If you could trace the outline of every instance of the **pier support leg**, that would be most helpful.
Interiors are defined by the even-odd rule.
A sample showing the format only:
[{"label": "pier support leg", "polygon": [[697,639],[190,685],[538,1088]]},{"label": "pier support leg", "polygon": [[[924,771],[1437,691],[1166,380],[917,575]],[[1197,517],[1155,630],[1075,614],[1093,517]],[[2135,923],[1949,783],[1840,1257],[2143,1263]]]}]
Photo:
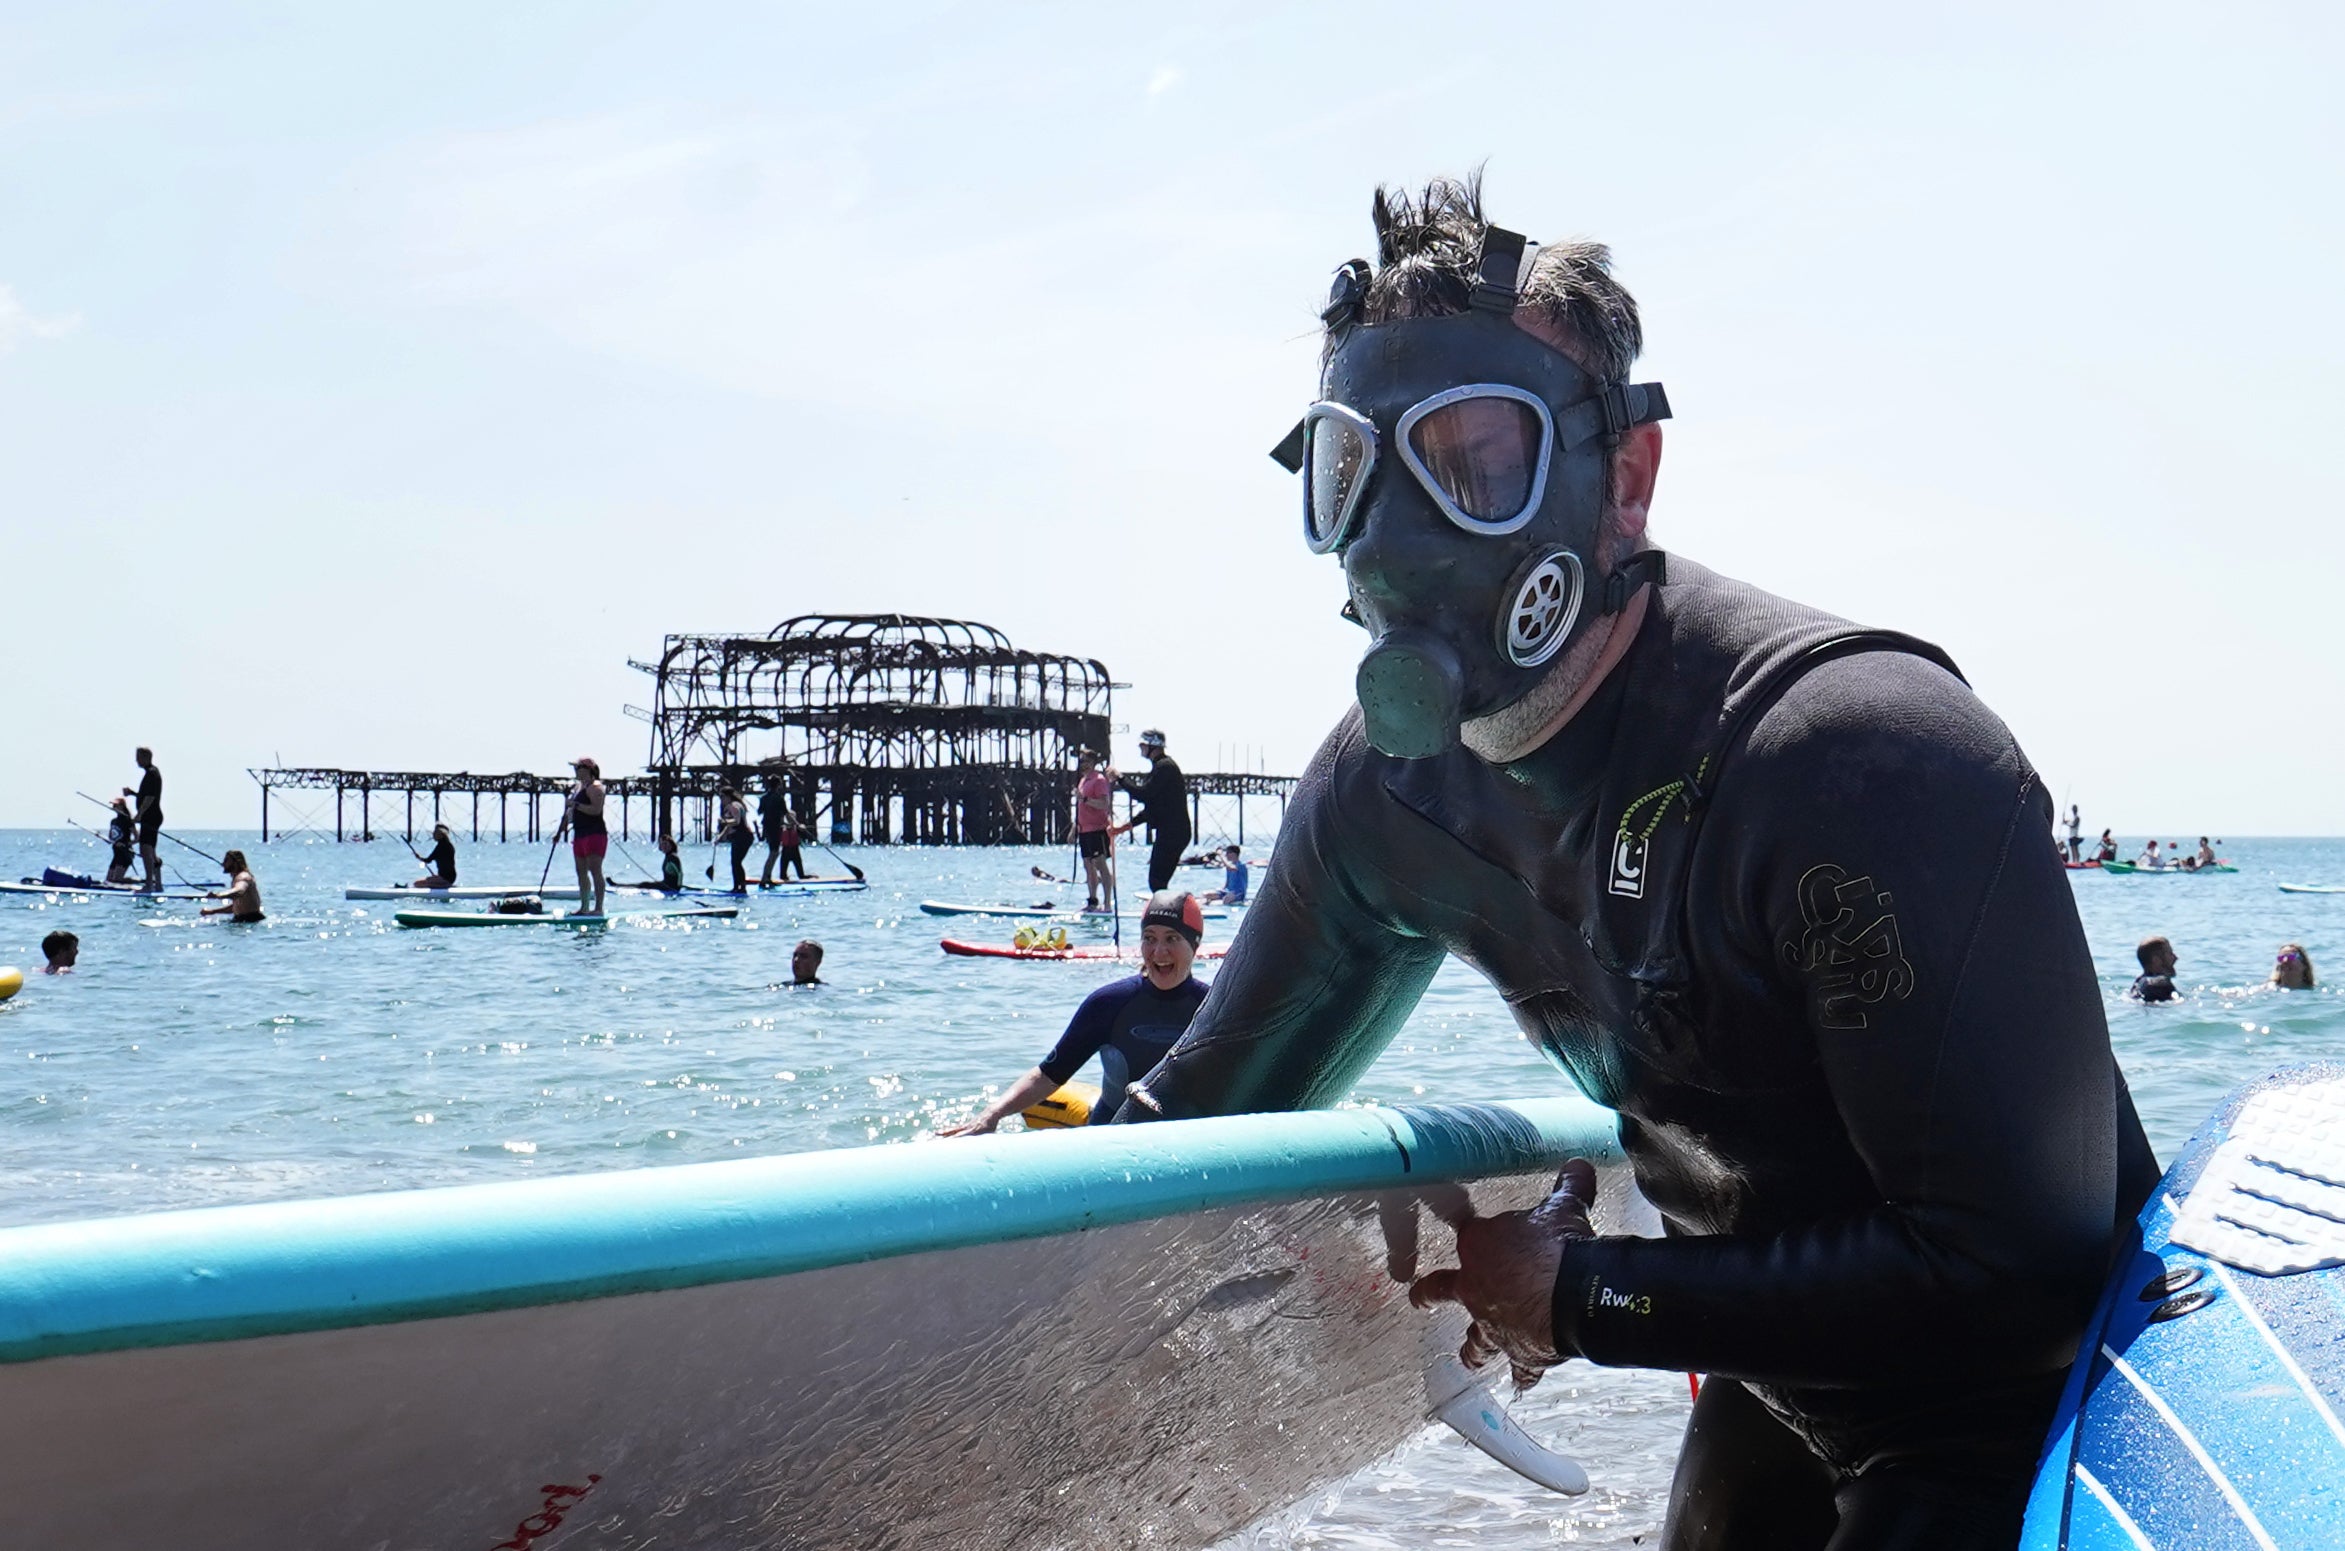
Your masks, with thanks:
[{"label": "pier support leg", "polygon": [[344,828],[343,805],[344,788],[338,783],[335,788],[336,800],[335,838],[339,844],[344,838]]}]

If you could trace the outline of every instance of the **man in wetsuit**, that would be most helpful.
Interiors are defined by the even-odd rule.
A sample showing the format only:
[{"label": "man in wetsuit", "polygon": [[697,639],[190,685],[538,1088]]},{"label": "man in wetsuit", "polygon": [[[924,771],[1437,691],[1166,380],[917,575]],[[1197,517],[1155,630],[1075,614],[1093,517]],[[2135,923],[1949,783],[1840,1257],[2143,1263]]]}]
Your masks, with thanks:
[{"label": "man in wetsuit", "polygon": [[133,797],[140,856],[145,875],[142,887],[145,891],[158,892],[162,889],[161,868],[158,845],[164,816],[162,806],[162,776],[150,749],[142,746],[134,750],[134,759],[142,774],[137,789],[124,788],[124,796]]},{"label": "man in wetsuit", "polygon": [[1193,895],[1161,891],[1152,895],[1143,910],[1141,932],[1142,974],[1098,988],[1085,999],[1050,1053],[1005,1093],[968,1122],[941,1131],[949,1137],[986,1134],[1068,1082],[1096,1055],[1102,1074],[1100,1101],[1091,1109],[1090,1124],[1113,1120],[1129,1084],[1147,1073],[1190,1025],[1206,996],[1207,986],[1191,973],[1204,922],[1201,909]]},{"label": "man in wetsuit", "polygon": [[1274,455],[1304,475],[1306,542],[1343,562],[1351,616],[1372,635],[1352,711],[1322,746],[1291,800],[1273,868],[1196,1023],[1123,1105],[1126,1121],[1335,1103],[1399,1029],[1447,954],[1490,978],[1527,1035],[1590,1096],[1618,1110],[1623,1147],[1671,1236],[1652,1240],[1591,1233],[1584,1163],[1541,1208],[1468,1225],[1457,1270],[1425,1278],[1419,1298],[1460,1300],[1473,1318],[1469,1357],[1506,1353],[1524,1379],[1565,1358],[1703,1374],[1661,1540],[1668,1550],[2011,1546],[2034,1459],[2117,1235],[2158,1174],[2112,1056],[2086,940],[2046,833],[2053,804],[2013,739],[1934,647],[1843,622],[1660,554],[1645,539],[1667,398],[1627,379],[1641,340],[1636,308],[1594,243],[1536,247],[1483,221],[1477,187],[1442,181],[1417,198],[1377,194],[1378,265],[1346,264],[1329,298],[1321,398]]},{"label": "man in wetsuit", "polygon": [[1151,762],[1146,778],[1124,777],[1124,785],[1140,809],[1116,834],[1127,834],[1144,824],[1149,827],[1152,841],[1149,868],[1149,887],[1152,892],[1166,889],[1180,865],[1182,853],[1193,836],[1184,776],[1179,766],[1166,753],[1163,732],[1148,728],[1139,738],[1140,753]]},{"label": "man in wetsuit", "polygon": [[2176,1000],[2177,992],[2173,978],[2178,966],[2178,958],[2168,938],[2155,934],[2137,944],[2137,959],[2142,971],[2129,988],[2127,996],[2149,1004]]}]

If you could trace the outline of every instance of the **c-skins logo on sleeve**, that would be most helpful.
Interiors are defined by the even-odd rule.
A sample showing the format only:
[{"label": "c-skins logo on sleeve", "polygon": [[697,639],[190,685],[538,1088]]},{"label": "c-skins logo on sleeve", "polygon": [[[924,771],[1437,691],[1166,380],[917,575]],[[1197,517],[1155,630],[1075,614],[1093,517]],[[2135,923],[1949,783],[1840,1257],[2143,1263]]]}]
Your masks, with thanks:
[{"label": "c-skins logo on sleeve", "polygon": [[1867,1008],[1888,999],[1903,1000],[1915,989],[1915,972],[1903,953],[1891,893],[1877,888],[1870,876],[1850,876],[1844,869],[1828,863],[1809,868],[1796,888],[1805,930],[1797,940],[1782,944],[1784,962],[1807,977],[1811,1012],[1821,1029],[1858,1030],[1868,1027]]}]

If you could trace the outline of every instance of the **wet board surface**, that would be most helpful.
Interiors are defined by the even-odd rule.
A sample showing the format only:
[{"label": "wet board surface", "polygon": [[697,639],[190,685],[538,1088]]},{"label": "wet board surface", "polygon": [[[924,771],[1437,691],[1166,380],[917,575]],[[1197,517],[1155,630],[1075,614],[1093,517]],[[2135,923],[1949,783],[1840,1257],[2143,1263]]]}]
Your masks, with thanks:
[{"label": "wet board surface", "polygon": [[2279,1072],[2241,1090],[2192,1138],[2148,1204],[2089,1327],[2029,1503],[2022,1551],[2251,1551],[2345,1546],[2345,1226],[2345,1065],[2326,1063]]},{"label": "wet board surface", "polygon": [[399,926],[415,928],[510,926],[565,926],[577,929],[598,929],[632,922],[735,918],[739,913],[736,907],[679,907],[608,913],[600,915],[557,912],[505,913],[482,910],[399,910],[393,916]]},{"label": "wet board surface", "polygon": [[[131,1551],[330,1546],[469,1547],[562,1536],[550,1546],[746,1548],[1207,1545],[1386,1454],[1453,1401],[1462,1315],[1410,1306],[1408,1278],[1453,1261],[1452,1221],[1537,1202],[1565,1156],[1598,1160],[1602,1231],[1656,1231],[1620,1160],[1612,1115],[1574,1098],[1097,1127],[0,1230],[0,1480],[12,1544]],[[1499,1408],[1482,1386],[1468,1409]]]},{"label": "wet board surface", "polygon": [[2345,894],[2345,885],[2325,885],[2294,883],[2281,883],[2276,886],[2284,893],[2330,895]]}]

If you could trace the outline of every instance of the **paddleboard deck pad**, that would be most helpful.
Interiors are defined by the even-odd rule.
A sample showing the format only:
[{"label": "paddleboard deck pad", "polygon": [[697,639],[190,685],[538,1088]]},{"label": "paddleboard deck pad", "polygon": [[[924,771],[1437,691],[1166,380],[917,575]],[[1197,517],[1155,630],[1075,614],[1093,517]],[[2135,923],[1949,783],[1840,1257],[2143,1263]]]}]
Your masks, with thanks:
[{"label": "paddleboard deck pad", "polygon": [[[1452,1220],[1535,1203],[1565,1156],[1600,1159],[1604,1231],[1657,1229],[1619,1162],[1612,1115],[1573,1097],[1514,1103],[1333,1111],[1022,1134],[0,1230],[0,1485],[13,1543],[91,1551],[242,1551],[253,1546],[527,1547],[561,1530],[555,1547],[909,1548],[1044,1541],[1058,1547],[1205,1546],[1379,1459],[1441,1414],[1502,1422],[1503,1364],[1454,1391],[1462,1314],[1410,1307],[1407,1279],[1453,1260]],[[1568,1461],[1548,1455],[1559,1490],[1575,1487]]]},{"label": "paddleboard deck pad", "polygon": [[[976,943],[945,937],[939,942],[943,952],[953,956],[1058,961],[1122,961],[1138,963],[1140,956],[1136,948],[1120,951],[1112,947],[1086,945],[1061,948],[1039,947],[1020,947],[1013,944]],[[1203,960],[1218,960],[1226,954],[1226,946],[1217,945],[1198,949],[1196,957]]]},{"label": "paddleboard deck pad", "polygon": [[2029,1503],[2022,1551],[2345,1547],[2345,1077],[2345,1064],[2286,1069],[2240,1090],[2191,1140],[2145,1208],[2082,1342]]},{"label": "paddleboard deck pad", "polygon": [[678,907],[610,913],[600,915],[553,911],[513,912],[417,909],[396,911],[393,918],[400,927],[417,928],[552,925],[594,930],[621,923],[644,921],[707,920],[735,918],[739,913],[737,907]]}]

